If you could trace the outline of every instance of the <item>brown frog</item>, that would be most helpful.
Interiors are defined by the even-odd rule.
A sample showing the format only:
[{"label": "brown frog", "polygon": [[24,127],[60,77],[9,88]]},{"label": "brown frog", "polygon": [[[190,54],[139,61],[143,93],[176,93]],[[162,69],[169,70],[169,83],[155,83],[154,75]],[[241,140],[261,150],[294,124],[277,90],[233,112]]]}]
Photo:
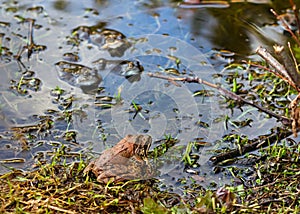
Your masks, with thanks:
[{"label": "brown frog", "polygon": [[89,163],[89,165],[85,168],[84,173],[91,171],[97,176],[97,181],[101,183],[107,183],[108,181],[112,181],[116,182],[121,181],[135,179],[145,179],[152,174],[152,169],[147,160],[146,156],[149,149],[151,145],[152,140],[151,136],[147,135],[128,135],[124,138],[113,147],[104,151],[97,159]]}]

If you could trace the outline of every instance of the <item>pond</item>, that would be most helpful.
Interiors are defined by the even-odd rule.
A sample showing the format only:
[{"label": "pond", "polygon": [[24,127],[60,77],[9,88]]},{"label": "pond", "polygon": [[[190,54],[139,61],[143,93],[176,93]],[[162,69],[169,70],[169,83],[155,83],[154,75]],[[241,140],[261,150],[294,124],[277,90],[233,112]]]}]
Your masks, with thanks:
[{"label": "pond", "polygon": [[[171,76],[196,76],[229,89],[226,66],[233,61],[259,59],[254,50],[260,45],[270,47],[274,44],[285,44],[290,38],[286,36],[269,9],[273,8],[279,13],[284,13],[288,5],[279,1],[260,1],[248,3],[241,1],[223,4],[205,4],[198,8],[181,7],[178,1],[113,1],[97,0],[75,1],[27,1],[2,1],[0,6],[1,70],[0,89],[1,93],[0,118],[0,174],[4,173],[13,168],[24,170],[34,170],[36,161],[45,162],[50,160],[54,152],[62,148],[68,158],[68,163],[99,154],[105,149],[113,146],[127,134],[147,134],[153,137],[152,150],[168,137],[177,139],[176,143],[155,161],[160,175],[156,177],[167,187],[183,189],[186,183],[198,182],[205,186],[209,186],[213,184],[222,185],[230,182],[231,176],[225,173],[216,174],[209,162],[214,150],[231,147],[221,140],[225,135],[238,134],[251,138],[270,133],[272,128],[281,124],[252,107],[246,106],[241,110],[237,108],[232,111],[228,109],[223,97],[209,87],[197,84],[180,83],[181,87],[171,82],[149,77],[149,73],[160,73]],[[251,120],[251,125],[226,127],[224,120],[229,115],[232,121],[240,121]],[[193,164],[187,166],[182,159],[189,147],[190,142],[194,142],[190,154],[194,159]],[[233,68],[229,73],[241,72],[246,75],[246,71]]]}]

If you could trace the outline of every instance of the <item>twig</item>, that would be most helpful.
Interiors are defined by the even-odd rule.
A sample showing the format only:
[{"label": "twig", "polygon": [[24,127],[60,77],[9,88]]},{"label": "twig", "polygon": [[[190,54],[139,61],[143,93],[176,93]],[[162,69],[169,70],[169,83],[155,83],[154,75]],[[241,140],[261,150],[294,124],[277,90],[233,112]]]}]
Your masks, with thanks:
[{"label": "twig", "polygon": [[152,77],[163,79],[170,81],[178,81],[191,83],[195,83],[204,84],[208,86],[216,89],[223,95],[236,101],[250,105],[275,118],[282,122],[284,125],[288,125],[292,124],[290,119],[283,116],[278,115],[271,111],[260,106],[255,103],[240,96],[230,91],[215,84],[205,81],[198,77],[181,77],[177,78],[161,75],[160,74],[148,73],[149,76]]},{"label": "twig", "polygon": [[282,64],[277,61],[266,49],[260,46],[256,49],[256,53],[260,55],[262,58],[266,60],[266,62],[270,64],[276,71],[279,75],[284,77],[287,79],[283,79],[286,81],[293,87],[298,91],[300,90],[297,86],[293,79],[289,73]]},{"label": "twig", "polygon": [[[259,47],[258,47],[256,51],[259,55],[263,57],[266,61],[274,67],[277,72],[287,78],[287,80],[283,79],[286,81],[298,91],[298,94],[296,98],[291,102],[289,106],[291,119],[290,120],[292,126],[292,130],[295,137],[297,137],[297,129],[300,128],[300,109],[298,106],[298,104],[300,100],[300,76],[298,72],[297,71],[298,69],[293,68],[289,71],[285,70],[284,66],[283,66],[269,53],[268,53],[266,49]],[[292,60],[288,57],[284,57],[283,60],[284,60],[286,64],[290,64],[293,62],[286,62]],[[280,52],[283,50],[277,50]]]},{"label": "twig", "polygon": [[225,160],[235,158],[239,156],[245,155],[245,154],[270,145],[271,143],[285,138],[293,134],[292,133],[292,132],[288,130],[280,130],[276,133],[274,133],[268,136],[265,136],[265,138],[260,137],[257,139],[252,140],[248,142],[249,143],[236,149],[231,150],[227,152],[211,157],[210,160],[213,164],[216,164]]},{"label": "twig", "polygon": [[296,20],[298,31],[300,31],[300,25],[298,13],[299,11],[298,12],[297,7],[293,0],[290,0],[290,5],[291,5],[294,12],[294,13]]},{"label": "twig", "polygon": [[271,73],[275,75],[281,79],[282,79],[286,82],[288,83],[288,79],[283,76],[272,69],[262,65],[258,64],[257,64],[243,60],[241,61],[245,63],[246,63],[251,66],[256,67],[260,69],[262,69]]},{"label": "twig", "polygon": [[296,67],[293,60],[283,46],[274,45],[273,47],[275,51],[275,55],[276,53],[279,57],[279,58],[283,64],[286,70],[295,86],[299,86],[300,84],[300,76],[297,71]]},{"label": "twig", "polygon": [[297,61],[295,56],[292,50],[292,48],[290,42],[286,43],[288,44],[289,51],[292,57],[292,58],[294,65],[295,68],[297,73],[299,73],[299,70]]},{"label": "twig", "polygon": [[282,23],[282,24],[286,30],[290,33],[292,37],[299,47],[300,47],[300,42],[296,35],[295,34],[290,28],[287,24],[285,20],[274,11],[276,10],[271,9],[270,11],[275,15],[277,19],[279,19]]},{"label": "twig", "polygon": [[296,136],[297,138],[297,128],[300,127],[300,108],[298,106],[299,100],[300,102],[300,93],[298,93],[297,97],[294,98],[291,102],[289,106],[291,114],[292,130],[295,138]]}]

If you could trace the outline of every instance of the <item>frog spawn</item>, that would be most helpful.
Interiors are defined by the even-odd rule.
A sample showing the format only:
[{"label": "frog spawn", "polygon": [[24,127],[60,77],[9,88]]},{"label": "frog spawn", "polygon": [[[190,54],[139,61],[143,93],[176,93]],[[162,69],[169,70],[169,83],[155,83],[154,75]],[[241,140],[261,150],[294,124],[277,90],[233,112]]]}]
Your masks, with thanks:
[{"label": "frog spawn", "polygon": [[94,67],[91,68],[80,64],[73,63],[66,61],[60,61],[55,64],[58,72],[59,78],[73,86],[79,87],[83,89],[87,87],[92,89],[97,88],[102,79],[100,72],[106,70],[108,70],[115,74],[123,76],[130,82],[139,81],[141,72],[145,69],[143,67],[138,61],[120,60],[110,60],[102,59],[97,61],[99,63],[94,63]]},{"label": "frog spawn", "polygon": [[100,83],[101,79],[102,78],[98,75],[96,70],[83,65],[68,62],[64,61],[61,61],[55,64],[58,68],[58,74],[60,79],[69,83],[70,85],[82,87],[86,86],[97,85]]},{"label": "frog spawn", "polygon": [[127,49],[131,46],[130,41],[129,43],[125,35],[118,31],[110,29],[103,29],[93,26],[89,27],[85,26],[79,26],[79,27],[73,30],[72,35],[74,35],[76,39],[81,40],[86,40],[90,43],[99,47],[99,49],[108,51],[112,57],[122,57]]},{"label": "frog spawn", "polygon": [[[79,87],[86,91],[85,89],[93,90],[97,88],[102,79],[100,72],[105,70],[107,71],[111,71],[116,74],[123,76],[131,82],[138,81],[140,80],[140,75],[144,68],[138,61],[120,60],[110,60],[101,58],[93,62],[91,67],[79,64],[80,58],[73,53],[64,53],[64,61],[60,61],[55,64],[58,72],[59,78],[73,86]],[[121,57],[124,53],[131,45],[123,34],[115,30],[105,29],[99,31],[99,28],[93,27],[80,26],[74,30],[72,34],[79,40],[85,40],[99,47],[99,49],[106,50],[109,52],[112,57]]]},{"label": "frog spawn", "polygon": [[122,76],[123,76],[130,81],[129,82],[139,81],[141,72],[145,70],[144,69],[142,65],[141,65],[139,61],[121,60],[107,60],[103,58],[101,58],[93,62],[93,64],[96,68],[99,71],[104,70],[108,70],[115,74]]}]

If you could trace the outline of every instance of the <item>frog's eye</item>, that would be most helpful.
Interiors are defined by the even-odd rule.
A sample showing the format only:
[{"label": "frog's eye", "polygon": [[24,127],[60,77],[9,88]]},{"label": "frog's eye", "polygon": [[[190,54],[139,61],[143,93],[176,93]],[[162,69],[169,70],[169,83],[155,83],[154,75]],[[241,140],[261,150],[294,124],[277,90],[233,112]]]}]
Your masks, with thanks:
[{"label": "frog's eye", "polygon": [[143,153],[143,146],[140,144],[135,144],[134,154],[140,156],[144,156]]},{"label": "frog's eye", "polygon": [[137,143],[133,146],[135,146],[134,149],[134,154],[139,156],[144,157],[146,156],[148,150],[148,146],[149,146],[147,142],[145,141],[144,136],[138,136],[137,139]]}]

